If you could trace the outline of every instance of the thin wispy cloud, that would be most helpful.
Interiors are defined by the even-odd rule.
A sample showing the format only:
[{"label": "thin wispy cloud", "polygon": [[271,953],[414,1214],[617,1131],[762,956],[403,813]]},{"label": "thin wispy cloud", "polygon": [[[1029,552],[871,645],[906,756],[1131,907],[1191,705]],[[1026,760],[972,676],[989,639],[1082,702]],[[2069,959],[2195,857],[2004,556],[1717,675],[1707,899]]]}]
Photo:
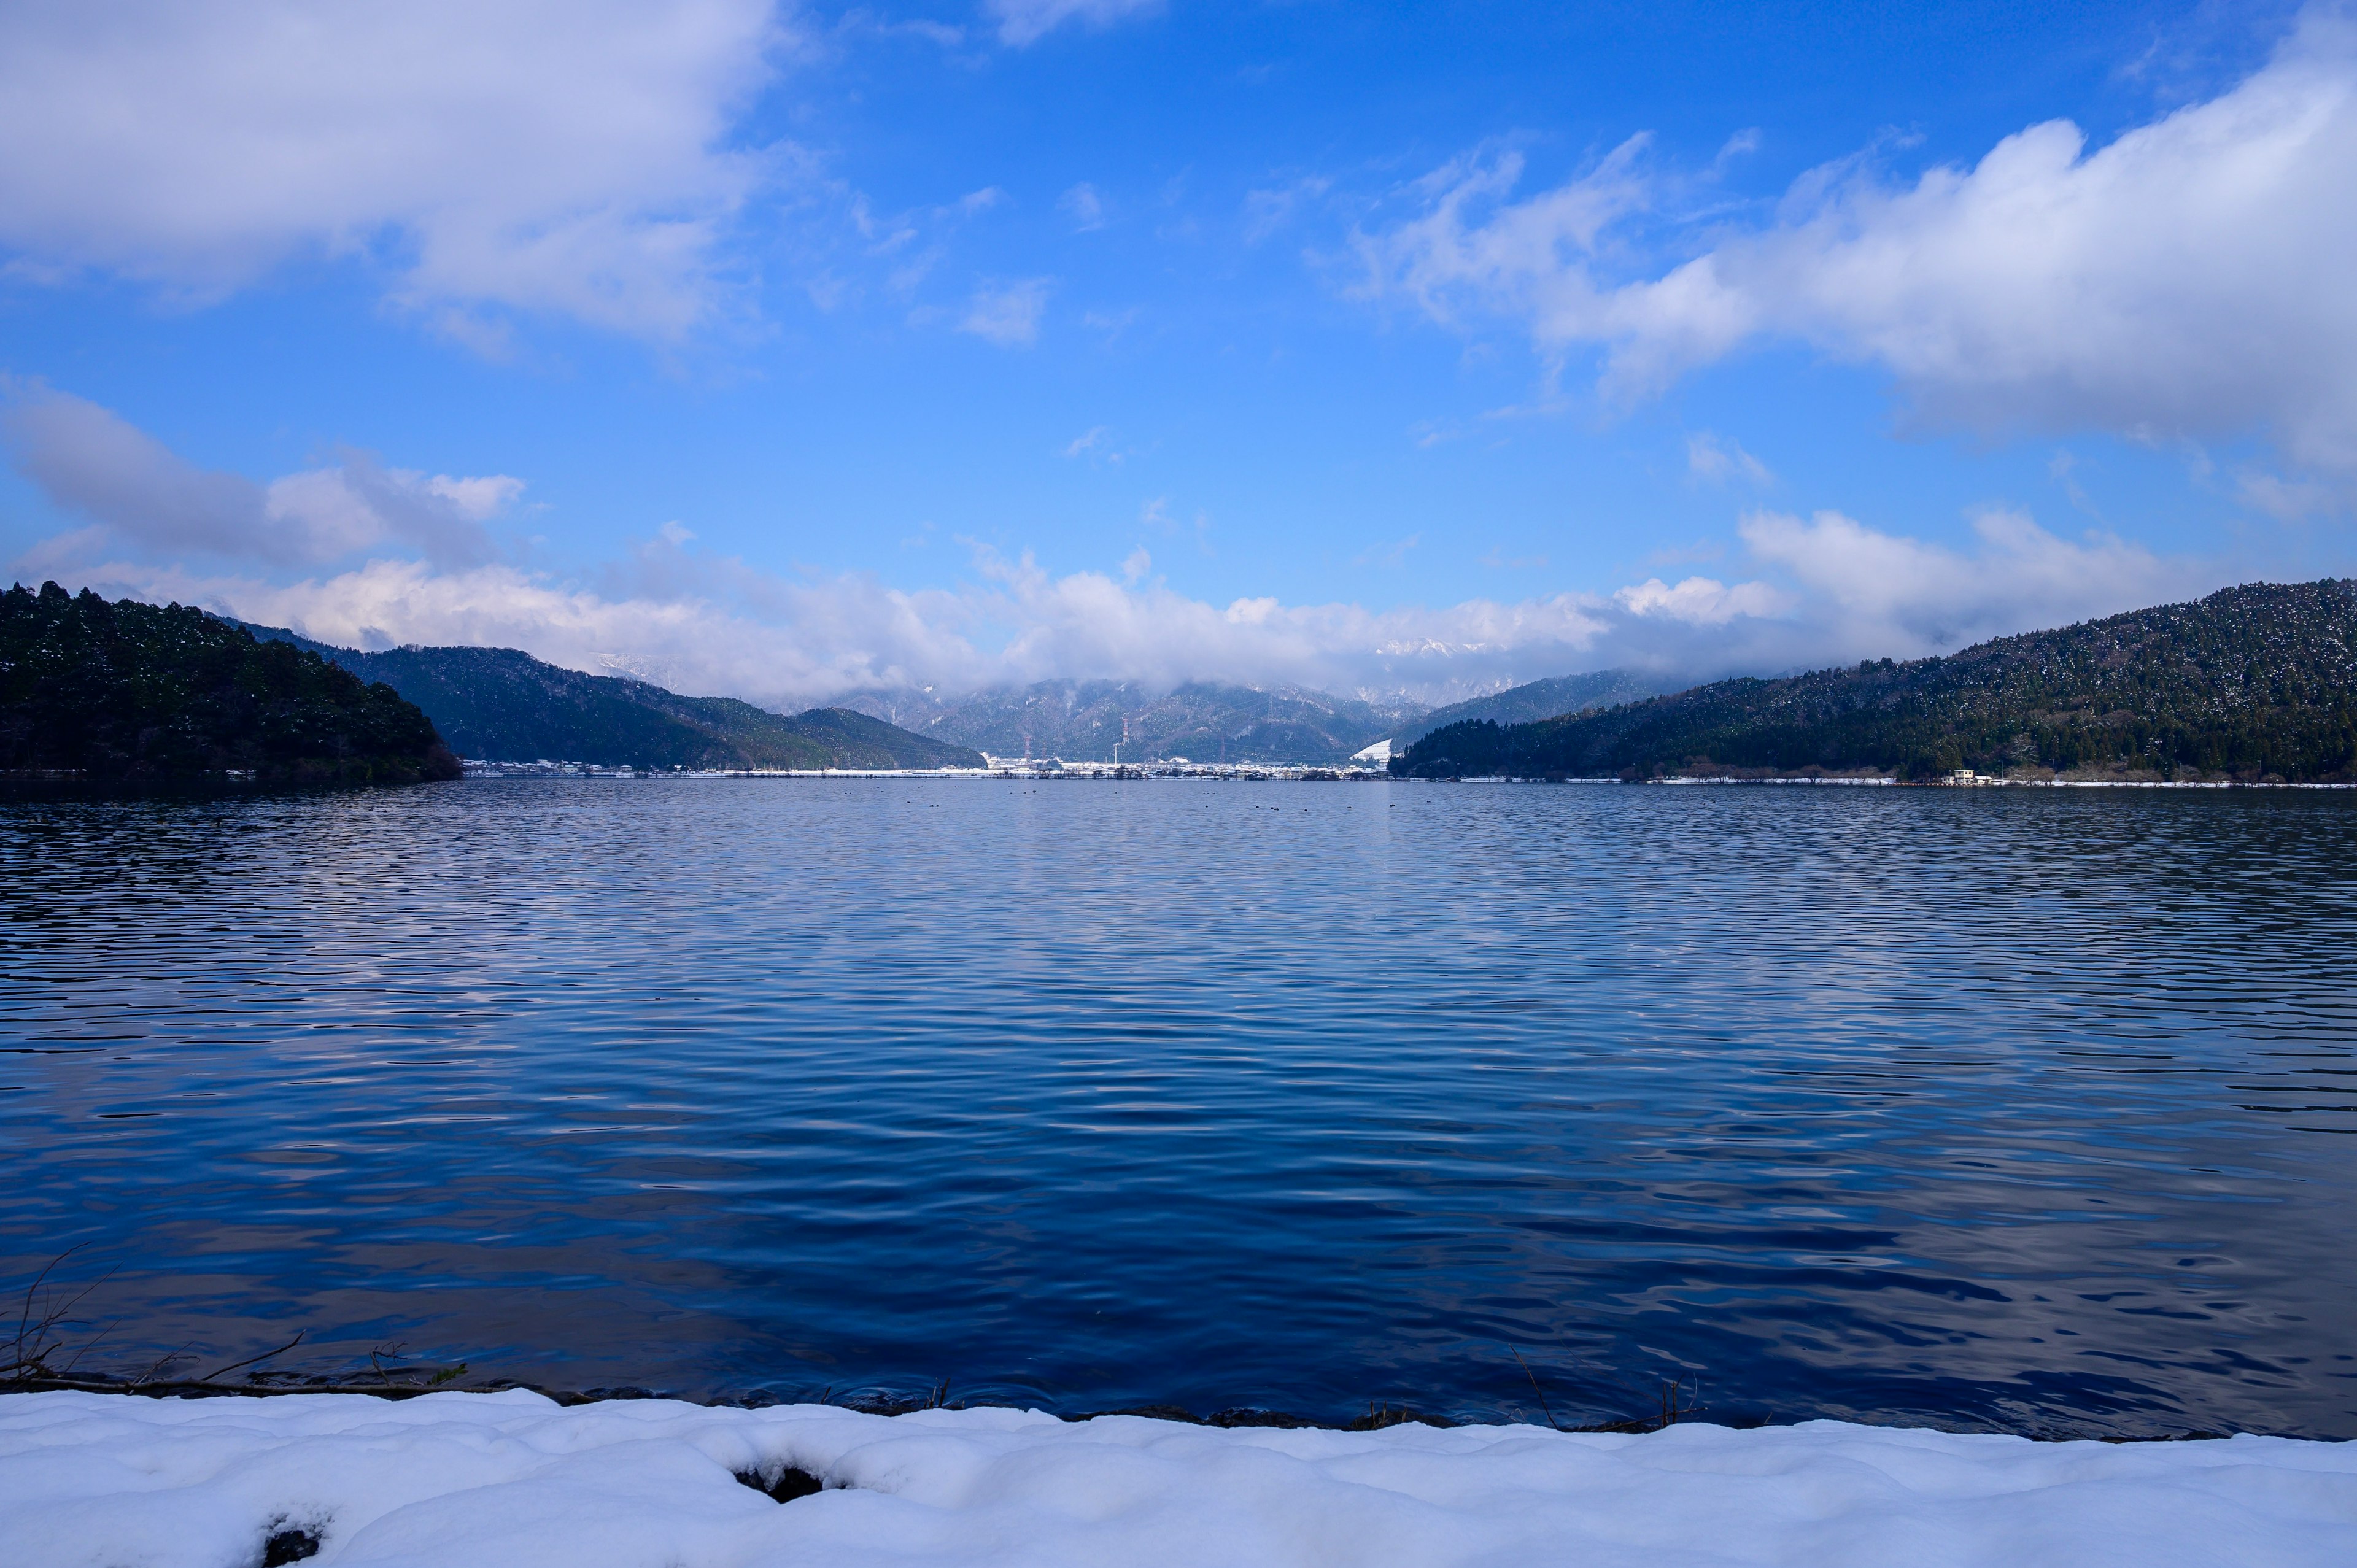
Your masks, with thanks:
[{"label": "thin wispy cloud", "polygon": [[1408,554],[1422,542],[1421,533],[1412,533],[1399,540],[1372,544],[1353,557],[1353,564],[1385,569],[1396,569],[1404,564]]},{"label": "thin wispy cloud", "polygon": [[1035,278],[985,285],[975,291],[957,328],[1003,348],[1028,348],[1038,341],[1041,320],[1054,285],[1050,278]]},{"label": "thin wispy cloud", "polygon": [[1160,10],[1162,0],[987,0],[985,9],[996,21],[1000,40],[1017,48],[1026,47],[1067,25],[1100,29]]},{"label": "thin wispy cloud", "polygon": [[1331,179],[1318,176],[1304,176],[1276,187],[1256,188],[1248,192],[1244,200],[1243,239],[1247,245],[1256,245],[1288,226],[1304,208],[1315,202],[1331,188]]},{"label": "thin wispy cloud", "polygon": [[1076,229],[1084,231],[1103,228],[1108,220],[1106,203],[1092,184],[1082,182],[1068,188],[1059,199],[1059,208],[1070,217]]},{"label": "thin wispy cloud", "polygon": [[2072,506],[2091,517],[2101,521],[2101,515],[2092,497],[2076,477],[2082,462],[2076,454],[2066,448],[2057,450],[2049,460],[2047,474],[2059,485]]},{"label": "thin wispy cloud", "polygon": [[1737,478],[1757,486],[1771,485],[1774,477],[1766,467],[1734,440],[1706,431],[1690,434],[1685,441],[1689,474],[1699,479],[1721,483]]},{"label": "thin wispy cloud", "polygon": [[2234,492],[2244,504],[2284,521],[2297,521],[2340,510],[2347,499],[2337,488],[2310,480],[2287,479],[2277,474],[2256,468],[2244,470],[2236,477]]}]

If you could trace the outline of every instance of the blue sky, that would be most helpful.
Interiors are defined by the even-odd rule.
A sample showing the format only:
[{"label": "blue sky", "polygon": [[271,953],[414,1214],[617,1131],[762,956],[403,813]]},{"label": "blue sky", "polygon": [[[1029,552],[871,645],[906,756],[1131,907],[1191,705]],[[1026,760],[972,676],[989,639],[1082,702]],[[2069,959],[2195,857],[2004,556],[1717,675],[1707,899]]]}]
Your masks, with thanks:
[{"label": "blue sky", "polygon": [[875,684],[1213,677],[1429,696],[1622,662],[1703,674],[1921,652],[2255,578],[2350,573],[2357,414],[2357,24],[2335,5],[1415,5],[1043,0],[908,7],[474,0],[470,5],[36,4],[0,15],[0,365],[12,474],[0,481],[0,548],[17,575],[196,602],[347,641],[475,641],[782,703]]}]

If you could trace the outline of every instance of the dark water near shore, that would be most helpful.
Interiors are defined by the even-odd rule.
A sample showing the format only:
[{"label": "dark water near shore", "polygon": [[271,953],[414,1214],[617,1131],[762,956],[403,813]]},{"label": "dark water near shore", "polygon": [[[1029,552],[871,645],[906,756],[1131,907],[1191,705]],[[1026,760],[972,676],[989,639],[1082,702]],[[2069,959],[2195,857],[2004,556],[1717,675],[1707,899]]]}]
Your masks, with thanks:
[{"label": "dark water near shore", "polygon": [[338,1371],[376,1345],[564,1387],[631,1383],[696,1394],[891,1391],[1091,1410],[1154,1401],[1350,1417],[1379,1399],[1471,1417],[1536,1412],[1518,1347],[1566,1421],[1643,1413],[1683,1374],[1717,1419],[1835,1415],[2117,1434],[2231,1428],[2357,1436],[2357,800],[2345,796],[1449,786],[709,780],[486,781],[323,798],[0,805],[0,1267],[20,1280],[68,1246],[90,1316],[123,1321],[90,1362],[122,1370],[190,1340],[215,1365],[310,1331],[282,1366]]}]

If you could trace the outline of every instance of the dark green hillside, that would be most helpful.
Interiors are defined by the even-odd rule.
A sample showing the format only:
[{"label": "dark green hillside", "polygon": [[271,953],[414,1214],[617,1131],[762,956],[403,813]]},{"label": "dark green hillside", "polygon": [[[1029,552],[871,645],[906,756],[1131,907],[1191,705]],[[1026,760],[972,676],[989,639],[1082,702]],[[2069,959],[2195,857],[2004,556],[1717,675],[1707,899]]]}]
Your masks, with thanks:
[{"label": "dark green hillside", "polygon": [[1539,680],[1434,710],[1394,731],[1394,748],[1404,748],[1429,733],[1458,724],[1485,719],[1498,724],[1523,724],[1640,701],[1680,683],[1630,670],[1612,669],[1578,675]]},{"label": "dark green hillside", "polygon": [[[845,710],[814,709],[790,718],[735,699],[684,697],[644,682],[570,671],[509,649],[408,647],[371,654],[312,643],[346,670],[386,683],[421,706],[460,755],[499,761],[565,760],[662,768],[980,768],[982,757],[963,747],[916,736]],[[255,636],[303,642],[289,631],[256,627]]]},{"label": "dark green hillside", "polygon": [[513,649],[409,648],[373,653],[338,651],[337,662],[389,684],[425,708],[461,756],[506,761],[556,759],[669,768],[823,767],[822,748],[789,736],[784,746],[736,746],[712,727],[687,721],[640,698],[655,689],[619,678],[593,676],[553,666]]},{"label": "dark green hillside", "polygon": [[1984,773],[2327,781],[2357,779],[2357,580],[2241,586],[2202,599],[1985,643],[1943,659],[1864,664],[1773,681],[1738,679],[1593,714],[1523,725],[1460,725],[1430,734],[1392,766],[1400,774],[1430,777],[1490,775],[1644,777],[1731,772],[1768,775],[1870,770],[1919,779],[1966,767]]},{"label": "dark green hillside", "polygon": [[311,652],[256,639],[195,608],[105,601],[88,590],[72,596],[52,582],[36,594],[17,585],[0,597],[0,771],[64,771],[108,781],[169,781],[243,769],[268,782],[381,783],[457,777],[459,766],[424,713],[383,684],[370,684]]}]

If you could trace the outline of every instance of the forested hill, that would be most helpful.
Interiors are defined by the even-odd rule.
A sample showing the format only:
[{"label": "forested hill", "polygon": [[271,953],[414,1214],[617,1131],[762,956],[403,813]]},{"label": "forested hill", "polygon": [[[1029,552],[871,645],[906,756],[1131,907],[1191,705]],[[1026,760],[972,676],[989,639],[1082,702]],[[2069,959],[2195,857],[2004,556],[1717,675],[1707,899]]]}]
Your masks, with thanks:
[{"label": "forested hill", "polygon": [[564,760],[648,768],[894,768],[984,766],[984,758],[969,749],[906,732],[864,714],[838,709],[816,709],[789,717],[734,699],[682,696],[641,681],[587,674],[552,665],[516,650],[455,647],[410,647],[365,653],[311,641],[280,628],[249,627],[254,636],[307,647],[366,679],[382,681],[421,706],[461,756],[501,761]]},{"label": "forested hill", "polygon": [[1540,680],[1438,708],[1396,729],[1392,736],[1394,750],[1403,750],[1426,735],[1452,725],[1485,719],[1498,723],[1529,723],[1642,700],[1681,683],[1631,670],[1611,669],[1584,674]]},{"label": "forested hill", "polygon": [[423,712],[385,685],[370,683],[312,653],[280,643],[265,643],[193,607],[106,601],[88,590],[71,596],[52,581],[35,593],[18,584],[0,596],[0,773],[63,772],[111,782],[168,782],[237,770],[274,783],[383,783],[457,777],[460,767]]},{"label": "forested hill", "polygon": [[1392,765],[1396,773],[1424,777],[1761,775],[1874,772],[1922,779],[1963,768],[2017,776],[2320,781],[2357,779],[2357,579],[2293,585],[2249,585],[2182,604],[1983,643],[1951,656],[1900,663],[1885,660],[1778,680],[1735,679],[1605,711],[1529,725],[1460,724],[1428,735]]}]

